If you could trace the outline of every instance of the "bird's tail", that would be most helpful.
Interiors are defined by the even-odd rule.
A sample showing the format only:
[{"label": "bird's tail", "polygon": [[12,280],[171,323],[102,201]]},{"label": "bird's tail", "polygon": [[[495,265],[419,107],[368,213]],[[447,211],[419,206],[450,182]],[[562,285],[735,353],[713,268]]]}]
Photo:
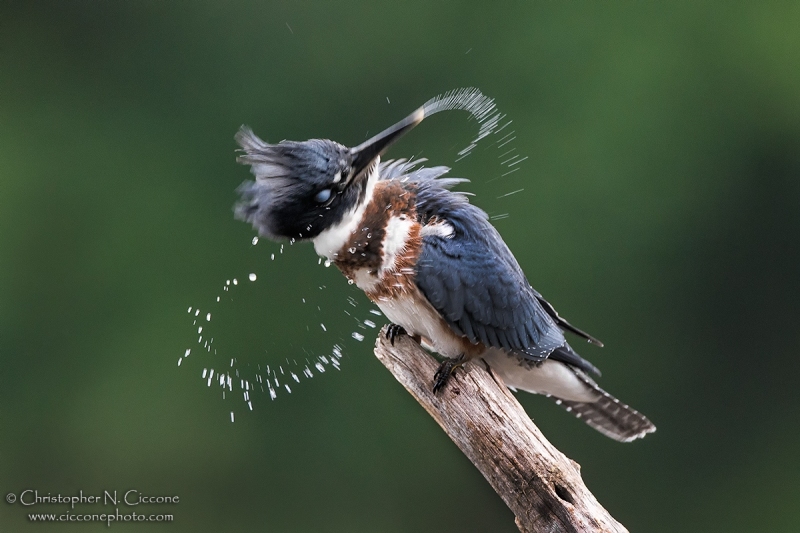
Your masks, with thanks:
[{"label": "bird's tail", "polygon": [[578,378],[598,394],[598,400],[591,402],[583,402],[563,400],[553,397],[557,403],[598,431],[608,437],[621,442],[629,442],[653,432],[657,429],[648,418],[609,394],[601,388],[581,370],[572,368]]}]

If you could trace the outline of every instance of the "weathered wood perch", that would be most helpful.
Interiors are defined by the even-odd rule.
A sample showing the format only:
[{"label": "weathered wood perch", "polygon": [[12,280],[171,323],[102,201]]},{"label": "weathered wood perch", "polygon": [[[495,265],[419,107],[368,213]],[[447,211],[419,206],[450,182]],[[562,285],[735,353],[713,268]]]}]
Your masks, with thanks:
[{"label": "weathered wood perch", "polygon": [[439,363],[406,335],[397,337],[393,347],[386,338],[384,327],[376,343],[375,355],[438,423],[461,450],[479,470],[516,516],[516,524],[523,533],[558,532],[627,532],[626,528],[620,524],[601,506],[582,481],[578,464],[568,458],[548,442],[501,380],[480,362],[472,362],[455,374],[446,387],[435,396],[432,392],[432,379]]}]

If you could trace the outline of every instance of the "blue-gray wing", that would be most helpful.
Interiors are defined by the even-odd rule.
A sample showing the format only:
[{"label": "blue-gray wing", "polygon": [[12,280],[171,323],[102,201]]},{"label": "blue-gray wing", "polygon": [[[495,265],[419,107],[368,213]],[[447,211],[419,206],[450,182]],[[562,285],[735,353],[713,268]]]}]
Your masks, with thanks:
[{"label": "blue-gray wing", "polygon": [[[470,204],[464,196],[445,189],[442,185],[451,186],[450,179],[434,179],[415,182],[417,189],[417,212],[421,222],[432,225],[430,231],[423,232],[423,247],[417,264],[416,283],[423,294],[456,333],[466,336],[471,342],[513,351],[532,359],[543,359],[566,344],[562,331],[540,303],[538,293],[531,287],[514,257],[483,211]],[[432,230],[437,223],[447,225],[444,231]]]},{"label": "blue-gray wing", "polygon": [[380,170],[381,179],[402,181],[416,191],[418,217],[420,222],[436,226],[436,222],[446,224],[453,231],[426,231],[423,237],[423,247],[418,261],[416,283],[423,294],[457,334],[465,336],[472,342],[502,348],[533,360],[541,360],[548,357],[599,375],[599,370],[575,352],[564,339],[562,328],[601,346],[600,342],[563,319],[543,297],[531,287],[516,260],[482,210],[470,204],[465,193],[451,192],[449,188],[468,180],[443,176],[451,169],[443,166],[422,168],[423,158],[414,161],[400,159],[381,163]]}]

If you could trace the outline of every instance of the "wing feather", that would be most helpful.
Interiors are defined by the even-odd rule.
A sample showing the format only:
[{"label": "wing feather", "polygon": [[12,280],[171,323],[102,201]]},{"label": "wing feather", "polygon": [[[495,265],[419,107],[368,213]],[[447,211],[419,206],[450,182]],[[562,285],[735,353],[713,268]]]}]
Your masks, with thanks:
[{"label": "wing feather", "polygon": [[557,324],[542,306],[515,259],[482,210],[470,204],[463,195],[451,192],[438,184],[441,179],[416,181],[418,215],[423,222],[436,216],[439,221],[445,221],[453,227],[453,233],[447,237],[435,232],[423,236],[423,247],[417,264],[416,283],[423,294],[455,331],[462,333],[471,341],[520,353],[532,359],[544,359],[555,349],[566,342]]}]

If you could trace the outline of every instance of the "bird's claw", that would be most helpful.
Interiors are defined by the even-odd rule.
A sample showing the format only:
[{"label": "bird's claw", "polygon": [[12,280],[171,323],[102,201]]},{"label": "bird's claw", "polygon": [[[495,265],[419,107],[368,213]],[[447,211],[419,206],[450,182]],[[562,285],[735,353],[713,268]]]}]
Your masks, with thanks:
[{"label": "bird's claw", "polygon": [[386,330],[385,337],[391,344],[393,347],[396,338],[402,335],[406,335],[407,333],[405,329],[401,326],[397,324],[389,324]]},{"label": "bird's claw", "polygon": [[458,357],[453,359],[448,358],[443,361],[434,375],[433,393],[435,394],[444,387],[455,372],[458,369],[464,364],[464,356],[463,354]]}]

